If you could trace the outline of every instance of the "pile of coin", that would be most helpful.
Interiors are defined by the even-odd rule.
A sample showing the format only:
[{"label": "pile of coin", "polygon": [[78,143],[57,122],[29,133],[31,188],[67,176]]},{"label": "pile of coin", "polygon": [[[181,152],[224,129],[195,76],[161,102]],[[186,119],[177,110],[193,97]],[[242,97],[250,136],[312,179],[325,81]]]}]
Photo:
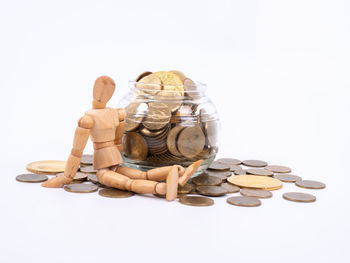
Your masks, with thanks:
[{"label": "pile of coin", "polygon": [[200,89],[198,89],[196,83],[187,77],[182,72],[176,71],[161,71],[157,72],[144,72],[137,78],[134,84],[135,87],[133,95],[128,104],[125,108],[126,112],[125,133],[123,139],[123,153],[126,158],[141,162],[145,165],[156,166],[168,165],[181,163],[186,164],[201,159],[214,158],[217,151],[218,143],[218,133],[219,123],[217,117],[207,112],[206,111]]}]

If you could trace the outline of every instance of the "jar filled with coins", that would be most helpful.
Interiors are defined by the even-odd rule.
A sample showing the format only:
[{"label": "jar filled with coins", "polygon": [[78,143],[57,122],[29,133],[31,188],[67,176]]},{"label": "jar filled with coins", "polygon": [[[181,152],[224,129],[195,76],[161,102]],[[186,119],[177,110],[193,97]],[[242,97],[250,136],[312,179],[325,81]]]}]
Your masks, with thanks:
[{"label": "jar filled with coins", "polygon": [[122,146],[122,154],[126,166],[145,170],[168,165],[178,164],[185,167],[197,160],[204,160],[198,172],[207,168],[214,159],[218,150],[219,142],[220,121],[214,105],[205,94],[206,85],[192,80],[179,71],[160,71],[155,73],[149,72],[144,72],[135,80],[129,82],[130,92],[120,101],[118,106],[126,109],[125,129]]}]

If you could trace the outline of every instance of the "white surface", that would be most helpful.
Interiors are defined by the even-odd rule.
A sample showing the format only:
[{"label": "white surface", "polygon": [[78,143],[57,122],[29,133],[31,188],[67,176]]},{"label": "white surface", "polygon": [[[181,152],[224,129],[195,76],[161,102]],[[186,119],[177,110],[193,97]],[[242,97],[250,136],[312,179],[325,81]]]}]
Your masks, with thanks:
[{"label": "white surface", "polygon": [[[349,173],[350,51],[350,6],[349,1],[215,1],[95,1],[0,1],[0,50],[1,124],[0,261],[6,262],[224,262],[348,262],[349,236]],[[291,166],[294,173],[306,179],[320,180],[327,184],[326,190],[304,190],[287,183],[259,208],[240,208],[226,204],[226,197],[215,199],[215,205],[207,208],[188,207],[175,202],[169,203],[161,199],[136,196],[119,200],[103,198],[96,194],[74,194],[59,190],[45,189],[35,184],[25,184],[14,181],[16,175],[25,172],[25,166],[28,162],[45,159],[67,159],[77,119],[90,107],[93,81],[98,75],[107,74],[116,80],[118,88],[111,105],[115,105],[128,88],[126,82],[144,70],[180,69],[193,78],[208,83],[208,94],[217,106],[222,122],[222,144],[219,157],[253,158],[265,160],[271,163]],[[317,196],[317,202],[310,204],[291,203],[281,198],[282,194],[291,190],[312,193]],[[87,152],[92,150],[90,143]]]}]

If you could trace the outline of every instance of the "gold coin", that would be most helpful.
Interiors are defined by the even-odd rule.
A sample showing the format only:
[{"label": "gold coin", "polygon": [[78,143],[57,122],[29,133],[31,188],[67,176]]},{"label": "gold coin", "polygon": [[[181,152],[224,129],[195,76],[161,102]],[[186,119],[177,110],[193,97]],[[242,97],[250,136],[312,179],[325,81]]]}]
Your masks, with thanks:
[{"label": "gold coin", "polygon": [[290,173],[291,171],[291,169],[289,167],[277,165],[269,165],[264,168],[265,169],[271,171],[275,173]]},{"label": "gold coin", "polygon": [[209,176],[205,174],[202,174],[197,176],[193,178],[192,177],[192,181],[196,186],[200,186],[204,185],[208,186],[209,185],[214,186],[219,185],[223,182],[222,181],[220,178],[213,176]]},{"label": "gold coin", "polygon": [[240,188],[234,185],[227,183],[223,183],[222,185],[221,183],[221,187],[225,188],[228,193],[235,193],[240,191]]},{"label": "gold coin", "polygon": [[326,185],[324,183],[316,181],[310,180],[299,180],[301,181],[296,181],[296,183],[295,184],[300,187],[310,189],[322,189],[326,187]]},{"label": "gold coin", "polygon": [[185,128],[181,126],[176,126],[172,129],[171,129],[168,135],[167,140],[167,146],[170,153],[176,156],[182,156],[182,154],[178,151],[177,146],[177,140],[178,134]]},{"label": "gold coin", "polygon": [[274,178],[262,176],[248,175],[235,175],[237,176],[232,176],[227,179],[228,182],[243,188],[252,188],[268,190],[267,191],[280,189],[282,186],[282,182],[279,180]]},{"label": "gold coin", "polygon": [[191,192],[195,188],[193,184],[187,183],[182,187],[180,185],[178,188],[178,194],[187,194]]},{"label": "gold coin", "polygon": [[185,196],[181,196],[179,200],[182,204],[193,206],[210,206],[214,204],[214,200],[210,199],[211,198],[197,196],[193,196],[183,195]]},{"label": "gold coin", "polygon": [[165,71],[161,71],[159,72],[155,72],[154,74],[159,77],[162,83],[164,91],[165,90],[167,90],[180,91],[182,96],[184,95],[184,92],[183,83],[180,77],[174,73]]},{"label": "gold coin", "polygon": [[65,186],[64,185],[64,189],[69,192],[80,193],[89,193],[94,192],[98,190],[98,187],[96,185],[92,184],[70,184]]},{"label": "gold coin", "polygon": [[163,128],[169,123],[171,116],[171,112],[167,105],[163,103],[157,102],[153,102],[148,104],[148,113],[143,122],[143,124],[147,129],[152,130],[159,130]]},{"label": "gold coin", "polygon": [[187,127],[182,130],[178,136],[177,147],[180,153],[187,158],[193,158],[197,156],[197,155],[201,153],[205,145],[205,137],[201,128],[199,125],[194,125],[196,126]]},{"label": "gold coin", "polygon": [[242,162],[240,160],[232,158],[219,158],[221,159],[217,159],[216,162],[222,163],[228,165],[236,165],[236,166],[241,164]]},{"label": "gold coin", "polygon": [[240,190],[241,195],[250,197],[261,198],[268,198],[272,197],[272,193],[266,190],[258,189],[254,189],[244,188]]},{"label": "gold coin", "polygon": [[174,73],[175,74],[183,81],[187,78],[186,77],[184,73],[180,71],[176,70],[171,70],[170,72]]},{"label": "gold coin", "polygon": [[132,102],[127,106],[125,108],[126,114],[125,127],[125,131],[131,131],[135,130],[139,127],[147,113],[148,109],[148,105],[146,103]]},{"label": "gold coin", "polygon": [[290,174],[274,174],[274,176],[273,177],[283,182],[292,183],[296,182],[297,181],[302,180],[302,178],[298,176]]},{"label": "gold coin", "polygon": [[230,167],[228,165],[215,161],[213,162],[212,162],[208,168],[209,170],[222,171],[229,171],[230,169]]},{"label": "gold coin", "polygon": [[243,165],[251,167],[264,167],[268,165],[267,162],[259,160],[246,160],[242,162]]},{"label": "gold coin", "polygon": [[104,188],[106,189],[102,189],[99,191],[99,195],[106,197],[115,198],[125,198],[130,197],[134,195],[134,193],[128,191],[118,190],[120,189]]},{"label": "gold coin", "polygon": [[127,157],[128,157],[134,160],[143,160],[147,157],[148,151],[148,149],[147,144],[145,140],[140,134],[133,132],[129,132],[124,135],[123,144],[123,150]]},{"label": "gold coin", "polygon": [[261,205],[261,201],[259,199],[251,197],[237,196],[232,196],[234,197],[229,197],[226,202],[232,205],[248,207],[252,207],[259,206]]},{"label": "gold coin", "polygon": [[136,84],[136,88],[143,92],[153,95],[157,94],[162,88],[162,82],[160,78],[156,75],[154,74],[150,74],[141,78]]},{"label": "gold coin", "polygon": [[82,155],[80,163],[86,165],[92,165],[93,163],[93,155],[89,154],[86,154]]},{"label": "gold coin", "polygon": [[32,174],[21,174],[16,177],[16,180],[20,182],[33,183],[38,183],[43,182],[49,179],[48,178],[46,175]]},{"label": "gold coin", "polygon": [[250,169],[246,169],[247,174],[249,174],[261,176],[273,176],[274,173],[271,171],[263,169],[252,168]]},{"label": "gold coin", "polygon": [[79,168],[80,172],[85,173],[97,173],[97,170],[94,169],[93,166],[84,166]]},{"label": "gold coin", "polygon": [[216,171],[206,170],[204,173],[209,176],[214,176],[220,178],[223,182],[227,180],[227,178],[231,176],[233,174],[229,171]]},{"label": "gold coin", "polygon": [[144,77],[149,75],[153,73],[151,72],[147,71],[142,73],[136,78],[136,81],[138,81]]},{"label": "gold coin", "polygon": [[316,197],[313,195],[305,193],[297,192],[288,192],[283,194],[283,198],[290,201],[299,202],[312,202],[316,201]]},{"label": "gold coin", "polygon": [[[73,181],[78,182],[79,182],[83,181],[87,179],[87,175],[86,173],[78,172],[77,172],[74,177],[73,179]],[[65,174],[63,173],[60,173],[56,174],[56,176],[62,176]]]},{"label": "gold coin", "polygon": [[222,196],[227,194],[227,190],[224,188],[220,186],[197,186],[196,189],[201,195],[212,196]]},{"label": "gold coin", "polygon": [[29,171],[33,173],[45,175],[54,175],[61,172],[64,172],[66,164],[66,162],[64,161],[50,160],[46,161],[40,161],[29,163],[26,168]]}]

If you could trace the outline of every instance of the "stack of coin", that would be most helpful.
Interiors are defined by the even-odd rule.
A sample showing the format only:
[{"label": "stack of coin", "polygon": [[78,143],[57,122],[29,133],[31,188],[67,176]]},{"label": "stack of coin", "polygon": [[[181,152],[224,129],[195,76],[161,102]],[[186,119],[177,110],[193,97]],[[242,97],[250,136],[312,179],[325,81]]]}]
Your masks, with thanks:
[{"label": "stack of coin", "polygon": [[159,166],[183,163],[184,164],[201,159],[214,158],[217,151],[218,141],[218,129],[219,125],[218,120],[207,114],[202,104],[200,93],[195,83],[179,71],[160,71],[155,73],[149,72],[144,72],[136,79],[134,96],[125,108],[126,112],[126,118],[125,133],[123,139],[123,153],[125,157],[134,160],[144,162],[141,164],[152,166]]}]

